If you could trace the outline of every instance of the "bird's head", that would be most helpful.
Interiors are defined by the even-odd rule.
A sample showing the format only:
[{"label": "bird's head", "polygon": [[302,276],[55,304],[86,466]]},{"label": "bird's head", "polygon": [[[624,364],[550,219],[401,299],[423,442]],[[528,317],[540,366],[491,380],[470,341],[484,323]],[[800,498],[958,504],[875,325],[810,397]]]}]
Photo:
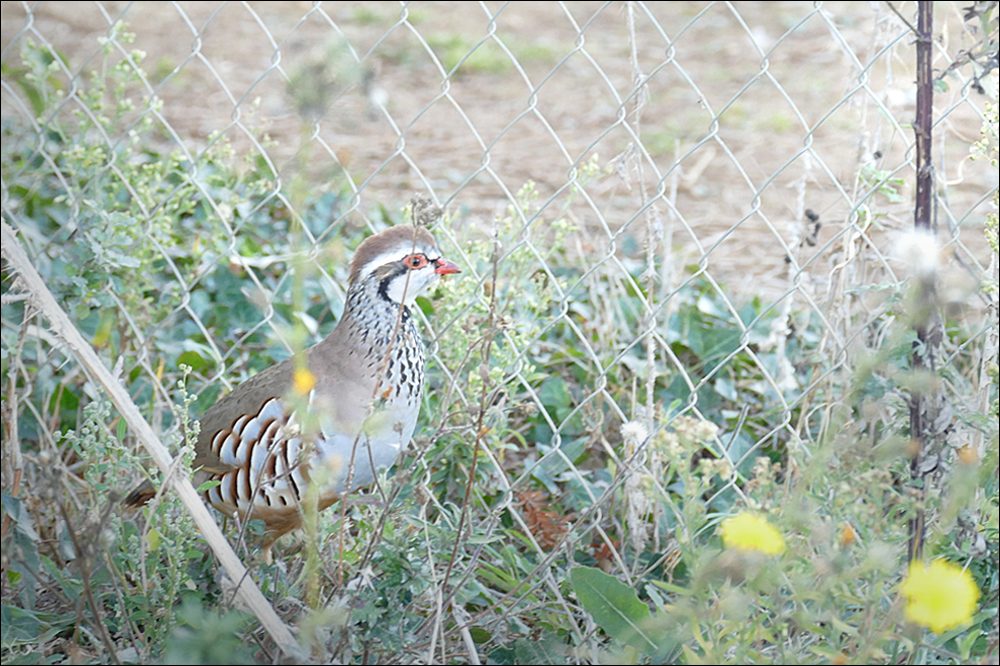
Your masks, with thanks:
[{"label": "bird's head", "polygon": [[456,264],[443,258],[432,235],[425,228],[405,225],[388,229],[365,240],[358,248],[351,263],[350,284],[374,288],[378,296],[396,304],[412,306],[417,296],[421,295],[442,275],[461,272]]}]

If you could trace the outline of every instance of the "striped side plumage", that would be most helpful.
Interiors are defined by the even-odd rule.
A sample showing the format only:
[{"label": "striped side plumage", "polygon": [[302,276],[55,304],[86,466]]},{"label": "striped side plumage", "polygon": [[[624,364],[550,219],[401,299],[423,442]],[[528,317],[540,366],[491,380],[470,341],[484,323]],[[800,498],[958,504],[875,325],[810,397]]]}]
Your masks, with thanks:
[{"label": "striped side plumage", "polygon": [[307,464],[300,464],[299,455],[303,448],[301,438],[297,437],[299,429],[278,399],[269,399],[255,415],[241,415],[231,427],[217,432],[212,441],[212,450],[225,464],[233,466],[232,470],[216,477],[221,482],[208,490],[207,497],[214,506],[228,516],[236,513],[247,514],[252,504],[263,509],[293,507],[301,501],[303,492],[308,482]]}]

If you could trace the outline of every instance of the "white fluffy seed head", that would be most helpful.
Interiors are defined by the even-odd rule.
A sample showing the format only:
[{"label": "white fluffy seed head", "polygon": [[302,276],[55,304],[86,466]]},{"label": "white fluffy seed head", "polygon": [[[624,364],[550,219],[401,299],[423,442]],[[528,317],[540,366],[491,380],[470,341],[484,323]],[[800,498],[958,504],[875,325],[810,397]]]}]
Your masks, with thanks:
[{"label": "white fluffy seed head", "polygon": [[905,264],[911,275],[924,279],[930,278],[937,274],[940,266],[940,249],[936,235],[927,230],[919,229],[913,229],[900,234],[897,244],[897,255]]},{"label": "white fluffy seed head", "polygon": [[642,443],[647,438],[648,434],[646,427],[641,423],[637,421],[628,421],[621,426],[621,433],[624,441],[628,444],[636,446]]}]

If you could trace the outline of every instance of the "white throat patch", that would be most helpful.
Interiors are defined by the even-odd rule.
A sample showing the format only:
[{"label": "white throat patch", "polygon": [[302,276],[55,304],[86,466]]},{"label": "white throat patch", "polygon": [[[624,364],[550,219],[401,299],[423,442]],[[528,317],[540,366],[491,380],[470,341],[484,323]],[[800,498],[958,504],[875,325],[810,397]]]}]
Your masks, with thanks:
[{"label": "white throat patch", "polygon": [[425,267],[418,269],[411,269],[391,279],[386,290],[387,295],[394,303],[401,303],[409,307],[413,305],[416,298],[424,292],[430,284],[434,282],[438,276],[434,269],[434,264],[429,263]]}]

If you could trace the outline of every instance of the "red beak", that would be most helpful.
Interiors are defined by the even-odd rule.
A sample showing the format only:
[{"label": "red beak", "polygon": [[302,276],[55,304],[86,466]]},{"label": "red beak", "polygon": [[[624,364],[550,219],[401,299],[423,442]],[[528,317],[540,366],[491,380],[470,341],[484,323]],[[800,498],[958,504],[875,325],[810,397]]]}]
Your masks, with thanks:
[{"label": "red beak", "polygon": [[457,264],[443,258],[439,258],[436,263],[435,273],[440,275],[460,273],[461,271]]}]

